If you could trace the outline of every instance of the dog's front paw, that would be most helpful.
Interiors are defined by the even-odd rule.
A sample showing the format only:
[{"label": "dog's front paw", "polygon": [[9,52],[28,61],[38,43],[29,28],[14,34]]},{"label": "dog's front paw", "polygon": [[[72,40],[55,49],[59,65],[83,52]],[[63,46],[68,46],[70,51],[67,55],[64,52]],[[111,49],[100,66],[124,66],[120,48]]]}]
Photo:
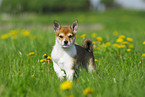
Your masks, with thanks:
[{"label": "dog's front paw", "polygon": [[58,77],[62,80],[63,80],[65,75],[64,71],[60,71],[58,75]]}]

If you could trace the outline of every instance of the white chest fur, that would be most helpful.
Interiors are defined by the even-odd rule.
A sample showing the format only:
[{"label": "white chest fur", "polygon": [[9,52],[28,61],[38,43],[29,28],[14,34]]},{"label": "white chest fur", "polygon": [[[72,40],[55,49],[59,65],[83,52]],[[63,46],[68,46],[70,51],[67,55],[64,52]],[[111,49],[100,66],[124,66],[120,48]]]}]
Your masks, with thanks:
[{"label": "white chest fur", "polygon": [[56,43],[52,51],[51,55],[53,62],[54,62],[61,68],[59,69],[64,69],[65,70],[69,68],[71,68],[74,63],[72,62],[74,62],[74,58],[76,55],[76,49],[75,45],[70,46],[72,47],[67,48],[63,48],[58,44]]}]

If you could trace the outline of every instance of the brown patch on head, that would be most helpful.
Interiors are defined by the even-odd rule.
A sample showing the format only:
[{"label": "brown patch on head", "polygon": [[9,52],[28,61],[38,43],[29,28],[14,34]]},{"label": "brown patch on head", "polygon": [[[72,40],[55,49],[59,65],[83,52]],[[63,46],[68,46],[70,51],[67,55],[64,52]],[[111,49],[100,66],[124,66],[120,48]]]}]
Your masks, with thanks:
[{"label": "brown patch on head", "polygon": [[72,41],[73,39],[74,36],[75,38],[75,33],[73,33],[73,31],[70,26],[61,26],[60,30],[57,32],[56,31],[56,36],[62,41],[64,39],[68,41]]}]

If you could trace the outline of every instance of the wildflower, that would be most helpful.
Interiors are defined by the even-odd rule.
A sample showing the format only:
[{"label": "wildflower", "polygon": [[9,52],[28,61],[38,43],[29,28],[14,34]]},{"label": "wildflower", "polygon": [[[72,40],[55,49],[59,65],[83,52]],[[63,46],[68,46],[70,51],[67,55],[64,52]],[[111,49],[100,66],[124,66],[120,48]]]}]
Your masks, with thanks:
[{"label": "wildflower", "polygon": [[129,43],[125,41],[121,43],[121,44],[125,45]]},{"label": "wildflower", "polygon": [[4,34],[3,36],[2,34],[0,38],[3,39],[7,39],[9,37],[8,34]]},{"label": "wildflower", "polygon": [[118,37],[124,39],[125,37],[125,35],[121,35]]},{"label": "wildflower", "polygon": [[97,37],[96,40],[98,41],[102,41],[103,40],[102,37]]},{"label": "wildflower", "polygon": [[116,43],[112,45],[116,46],[114,47],[118,47],[120,45]]},{"label": "wildflower", "polygon": [[15,35],[11,38],[13,39],[17,39],[17,35]]},{"label": "wildflower", "polygon": [[91,43],[94,45],[97,43],[94,41]]},{"label": "wildflower", "polygon": [[143,43],[145,46],[145,41]]},{"label": "wildflower", "polygon": [[30,36],[30,32],[27,30],[23,30],[22,33],[23,36]]},{"label": "wildflower", "polygon": [[66,81],[64,82],[60,85],[60,88],[63,90],[68,90],[72,88],[72,82],[70,81]]},{"label": "wildflower", "polygon": [[52,60],[50,56],[49,57],[48,55],[47,60]]},{"label": "wildflower", "polygon": [[145,57],[145,53],[144,54],[143,52],[142,57]]},{"label": "wildflower", "polygon": [[93,61],[98,62],[98,60],[96,59]]},{"label": "wildflower", "polygon": [[79,37],[82,38],[86,38],[86,34],[83,34]]},{"label": "wildflower", "polygon": [[107,47],[108,46],[112,44],[110,42],[106,42]]},{"label": "wildflower", "polygon": [[83,93],[85,96],[94,92],[95,91],[91,88],[86,88],[83,92]]},{"label": "wildflower", "polygon": [[118,48],[124,48],[126,46],[122,45],[118,45]]},{"label": "wildflower", "polygon": [[118,34],[118,32],[116,31],[112,33],[114,34],[113,35],[117,36]]},{"label": "wildflower", "polygon": [[97,47],[95,48],[98,50],[101,48]]},{"label": "wildflower", "polygon": [[46,58],[47,58],[47,54],[43,54],[43,57]]},{"label": "wildflower", "polygon": [[129,48],[133,48],[133,45],[131,44],[128,45]]},{"label": "wildflower", "polygon": [[31,75],[31,77],[34,77],[34,75]]},{"label": "wildflower", "polygon": [[97,36],[97,32],[96,34],[95,32],[91,34],[92,38],[95,38]]},{"label": "wildflower", "polygon": [[48,60],[46,59],[41,59],[40,62],[46,62]]},{"label": "wildflower", "polygon": [[132,42],[134,40],[131,38],[127,37],[126,40]]},{"label": "wildflower", "polygon": [[130,49],[125,50],[128,52],[129,52],[132,50]]},{"label": "wildflower", "polygon": [[73,95],[69,95],[68,97],[75,97]]},{"label": "wildflower", "polygon": [[118,43],[123,42],[123,39],[122,38],[118,38],[116,41],[116,42],[120,42]]},{"label": "wildflower", "polygon": [[35,52],[30,52],[29,54],[30,56],[35,54]]}]

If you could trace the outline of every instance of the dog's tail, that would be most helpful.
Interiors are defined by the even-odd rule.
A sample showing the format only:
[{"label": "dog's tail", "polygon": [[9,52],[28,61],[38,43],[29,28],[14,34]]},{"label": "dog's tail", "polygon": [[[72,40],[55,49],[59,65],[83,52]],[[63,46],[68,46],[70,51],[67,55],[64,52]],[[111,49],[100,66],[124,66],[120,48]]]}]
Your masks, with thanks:
[{"label": "dog's tail", "polygon": [[91,40],[87,39],[86,38],[83,42],[83,48],[84,48],[90,52],[93,52],[93,44]]}]

